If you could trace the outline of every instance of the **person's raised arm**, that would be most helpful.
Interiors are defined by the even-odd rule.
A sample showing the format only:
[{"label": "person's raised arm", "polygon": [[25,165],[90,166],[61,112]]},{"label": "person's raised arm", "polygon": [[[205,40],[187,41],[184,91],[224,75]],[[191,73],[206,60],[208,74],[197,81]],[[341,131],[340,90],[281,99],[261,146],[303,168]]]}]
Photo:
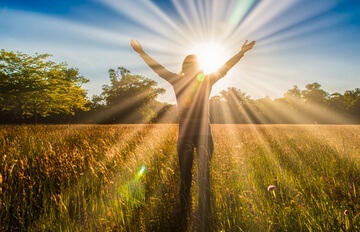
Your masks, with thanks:
[{"label": "person's raised arm", "polygon": [[240,51],[231,58],[221,67],[215,72],[213,73],[215,80],[216,81],[221,78],[225,76],[228,71],[237,63],[239,62],[246,52],[252,49],[255,44],[256,41],[252,41],[252,42],[248,44],[248,40],[246,40],[242,47]]},{"label": "person's raised arm", "polygon": [[172,77],[176,76],[176,74],[169,71],[165,68],[159,63],[147,54],[143,49],[141,45],[138,41],[131,40],[131,45],[135,52],[137,52],[147,65],[156,73],[161,77],[169,82],[171,82]]}]

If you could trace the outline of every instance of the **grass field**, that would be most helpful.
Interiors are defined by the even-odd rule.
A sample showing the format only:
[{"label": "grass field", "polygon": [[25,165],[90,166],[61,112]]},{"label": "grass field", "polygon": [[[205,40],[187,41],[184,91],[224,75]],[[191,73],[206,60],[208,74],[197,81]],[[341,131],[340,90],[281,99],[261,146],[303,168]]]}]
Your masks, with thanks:
[{"label": "grass field", "polygon": [[[173,224],[177,210],[179,174],[176,151],[177,125],[68,125],[55,126],[0,126],[0,162],[1,166],[0,189],[0,231],[171,231],[178,226]],[[212,161],[212,208],[215,231],[360,231],[360,126],[282,125],[213,125],[215,148]],[[189,231],[196,226],[197,186],[195,177],[192,192],[193,201],[192,220]]]}]

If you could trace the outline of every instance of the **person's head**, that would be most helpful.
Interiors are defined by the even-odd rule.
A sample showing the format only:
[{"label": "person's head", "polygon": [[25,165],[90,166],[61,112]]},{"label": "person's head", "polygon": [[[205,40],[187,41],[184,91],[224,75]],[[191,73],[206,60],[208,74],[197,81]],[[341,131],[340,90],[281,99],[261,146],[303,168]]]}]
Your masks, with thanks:
[{"label": "person's head", "polygon": [[181,72],[180,70],[180,74],[187,75],[195,75],[199,73],[202,73],[203,71],[201,68],[198,58],[195,54],[191,54],[186,56],[183,62]]}]

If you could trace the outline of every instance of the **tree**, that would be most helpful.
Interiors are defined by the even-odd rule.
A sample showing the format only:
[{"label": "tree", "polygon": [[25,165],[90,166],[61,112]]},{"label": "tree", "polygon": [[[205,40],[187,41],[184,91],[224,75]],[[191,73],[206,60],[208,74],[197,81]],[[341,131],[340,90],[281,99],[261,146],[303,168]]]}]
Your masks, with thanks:
[{"label": "tree", "polygon": [[292,89],[288,90],[284,95],[284,98],[290,99],[294,98],[299,99],[301,98],[301,91],[298,87],[297,85],[294,85]]},{"label": "tree", "polygon": [[322,105],[324,104],[329,94],[325,91],[321,89],[321,85],[316,82],[315,82],[311,84],[308,84],[304,87],[307,89],[301,92],[302,96],[306,102],[313,103],[317,104]]},{"label": "tree", "polygon": [[345,106],[348,112],[354,115],[357,119],[358,120],[360,120],[360,88],[356,88],[353,90],[346,90],[343,96]]},{"label": "tree", "polygon": [[302,91],[299,89],[297,85],[294,85],[293,88],[288,90],[283,96],[284,96],[283,99],[278,99],[278,102],[281,102],[288,111],[288,114],[292,114],[292,120],[296,120],[296,115],[297,115],[303,111],[305,107],[304,106],[304,102],[301,95]]},{"label": "tree", "polygon": [[254,109],[252,105],[252,101],[249,96],[244,93],[239,89],[237,89],[234,87],[229,87],[226,92],[225,90],[224,90],[220,92],[221,96],[221,98],[225,100],[230,108],[231,110],[231,116],[235,121],[235,123],[243,123],[254,122]]},{"label": "tree", "polygon": [[139,75],[133,75],[130,71],[123,67],[118,67],[117,70],[111,69],[109,71],[109,76],[111,83],[110,85],[104,85],[102,96],[109,110],[110,122],[149,122],[157,116],[156,112],[154,111],[155,105],[155,100],[159,94],[164,94],[165,89],[156,87],[158,82]]},{"label": "tree", "polygon": [[87,83],[87,79],[80,75],[78,70],[73,68],[68,68],[66,63],[62,63],[58,64],[47,59],[51,56],[48,54],[36,54],[32,56],[18,52],[8,52],[1,49],[0,60],[0,108],[2,112],[12,113],[15,117],[23,119],[25,118],[34,117],[36,123],[38,115],[45,117],[51,114],[57,114],[61,113],[70,114],[74,114],[76,109],[87,110],[86,103],[86,90],[82,89],[82,84]]},{"label": "tree", "polygon": [[327,105],[333,110],[343,112],[346,110],[346,106],[344,100],[344,96],[342,94],[335,92],[337,93],[330,94],[327,101]]},{"label": "tree", "polygon": [[235,120],[231,112],[231,110],[225,99],[218,95],[211,97],[209,101],[210,111],[210,119],[211,123],[235,123]]}]

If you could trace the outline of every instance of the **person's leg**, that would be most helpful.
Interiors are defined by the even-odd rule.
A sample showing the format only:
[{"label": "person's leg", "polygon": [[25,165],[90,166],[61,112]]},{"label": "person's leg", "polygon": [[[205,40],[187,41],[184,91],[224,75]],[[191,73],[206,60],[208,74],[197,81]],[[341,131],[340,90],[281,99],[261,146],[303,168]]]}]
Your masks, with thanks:
[{"label": "person's leg", "polygon": [[200,226],[199,231],[211,231],[211,222],[210,218],[211,214],[210,203],[210,193],[211,195],[210,186],[210,166],[211,158],[213,151],[214,147],[212,137],[211,135],[207,136],[203,136],[199,138],[199,141],[196,147],[197,148],[198,166],[198,171],[199,193],[199,214]]},{"label": "person's leg", "polygon": [[190,191],[192,179],[192,170],[194,154],[194,146],[190,139],[184,138],[179,138],[177,148],[179,158],[180,176],[180,188],[179,192],[180,198],[180,218],[181,216],[180,222],[184,232],[187,227],[187,218],[190,214],[191,204]]}]

